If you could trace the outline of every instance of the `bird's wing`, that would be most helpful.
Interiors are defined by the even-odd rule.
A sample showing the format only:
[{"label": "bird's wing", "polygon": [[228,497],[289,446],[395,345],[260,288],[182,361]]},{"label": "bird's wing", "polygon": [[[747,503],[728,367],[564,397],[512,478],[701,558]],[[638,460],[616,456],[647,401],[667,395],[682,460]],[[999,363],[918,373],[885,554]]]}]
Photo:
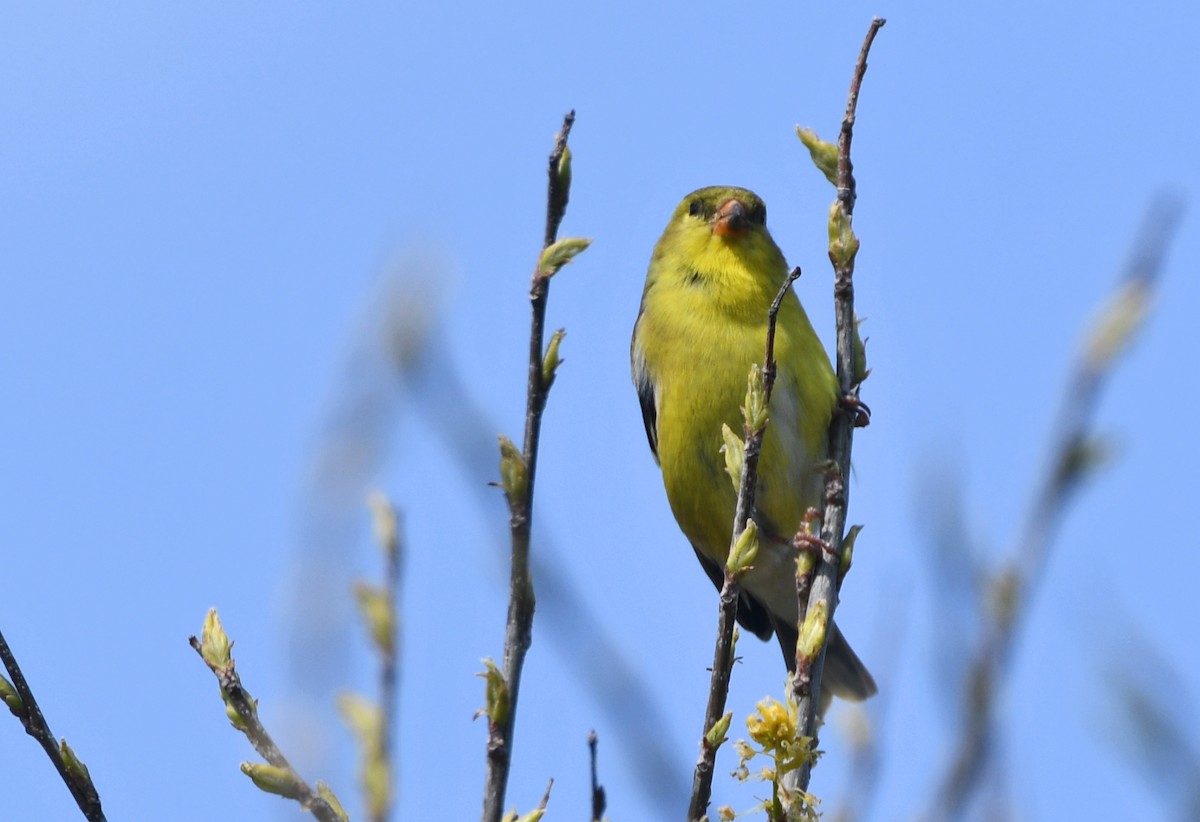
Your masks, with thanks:
[{"label": "bird's wing", "polygon": [[[637,343],[637,330],[636,325],[631,350],[632,376],[637,392],[649,445],[657,464],[658,461],[657,444],[657,408],[654,382],[649,373],[643,356]],[[641,318],[639,314],[639,324]]]}]

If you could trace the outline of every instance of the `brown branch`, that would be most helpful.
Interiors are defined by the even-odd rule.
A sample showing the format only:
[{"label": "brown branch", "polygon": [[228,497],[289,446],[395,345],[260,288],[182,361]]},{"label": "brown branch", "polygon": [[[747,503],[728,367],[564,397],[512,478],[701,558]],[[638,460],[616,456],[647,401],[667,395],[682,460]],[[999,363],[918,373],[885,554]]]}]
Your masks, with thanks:
[{"label": "brown branch", "polygon": [[[867,65],[867,57],[876,34],[885,23],[883,18],[874,18],[861,49],[852,79],[838,142],[837,195],[841,218],[844,231],[837,240],[831,240],[830,256],[835,273],[834,296],[837,337],[837,372],[839,387],[844,403],[857,404],[858,382],[854,361],[855,325],[853,279],[855,254],[858,244],[850,228],[856,195],[850,152],[858,96]],[[823,619],[827,637],[837,602],[838,578],[842,542],[845,532],[852,437],[858,413],[835,413],[830,430],[830,467],[826,480],[821,537],[823,544],[835,548],[834,557],[819,551],[815,561],[803,625],[811,619]],[[814,660],[799,658],[792,688],[797,702],[797,734],[812,739],[811,746],[816,749],[816,727],[826,646],[823,642]],[[799,790],[807,791],[813,764],[808,760],[797,769],[795,779]]]},{"label": "brown branch", "polygon": [[1162,195],[1149,209],[1111,303],[1088,334],[1067,386],[1048,462],[1016,544],[1013,557],[995,577],[983,638],[966,675],[967,712],[957,749],[942,780],[936,805],[928,816],[933,819],[959,818],[981,781],[993,746],[995,705],[1014,648],[1071,495],[1094,469],[1091,423],[1097,401],[1118,355],[1142,321],[1163,267],[1165,253],[1182,215],[1182,204],[1174,198]]},{"label": "brown branch", "polygon": [[9,705],[10,709],[20,720],[28,735],[34,738],[46,753],[71,793],[84,817],[92,822],[104,822],[105,818],[97,790],[85,768],[71,755],[77,767],[72,767],[64,757],[65,739],[60,746],[55,738],[15,657],[2,634],[0,632],[0,659],[8,673],[13,687],[20,700],[20,706]]},{"label": "brown branch", "polygon": [[[497,717],[490,717],[482,818],[484,822],[501,822],[512,753],[513,734],[522,667],[530,644],[535,600],[529,569],[529,552],[533,507],[534,484],[542,413],[548,395],[549,377],[544,371],[545,316],[550,277],[539,263],[533,275],[530,294],[532,311],[530,339],[526,421],[524,438],[522,487],[509,495],[512,543],[509,609],[506,626],[502,673],[507,693],[507,708]],[[571,110],[565,117],[549,159],[547,209],[543,249],[553,245],[569,199],[570,163],[564,163],[568,139],[575,115]]]},{"label": "brown branch", "polygon": [[[734,655],[733,637],[740,589],[739,576],[725,563],[724,580],[719,596],[719,618],[710,685],[698,760],[695,768],[687,820],[698,820],[706,814],[710,799],[716,752],[724,737],[723,733],[713,738],[713,729],[724,716]],[[754,510],[757,481],[757,469],[767,422],[765,418],[752,430],[747,419],[738,497],[730,547],[731,554],[746,529]],[[797,267],[785,279],[769,310],[765,355],[762,370],[763,407],[768,407],[775,378],[774,342],[777,316],[784,297],[801,272]]]}]

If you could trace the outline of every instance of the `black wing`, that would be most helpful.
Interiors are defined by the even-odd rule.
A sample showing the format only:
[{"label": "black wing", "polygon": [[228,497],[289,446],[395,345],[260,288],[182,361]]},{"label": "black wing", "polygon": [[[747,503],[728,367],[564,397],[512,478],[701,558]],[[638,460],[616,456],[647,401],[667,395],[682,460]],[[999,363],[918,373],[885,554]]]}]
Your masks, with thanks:
[{"label": "black wing", "polygon": [[[657,444],[657,411],[655,391],[653,382],[646,368],[645,362],[637,345],[637,325],[636,323],[631,344],[631,367],[633,380],[637,392],[649,445],[656,461],[658,461]],[[638,324],[641,320],[641,315],[639,311]]]},{"label": "black wing", "polygon": [[656,460],[658,459],[657,448],[657,412],[655,395],[653,385],[644,371],[635,374],[636,386],[644,424],[650,448]]}]

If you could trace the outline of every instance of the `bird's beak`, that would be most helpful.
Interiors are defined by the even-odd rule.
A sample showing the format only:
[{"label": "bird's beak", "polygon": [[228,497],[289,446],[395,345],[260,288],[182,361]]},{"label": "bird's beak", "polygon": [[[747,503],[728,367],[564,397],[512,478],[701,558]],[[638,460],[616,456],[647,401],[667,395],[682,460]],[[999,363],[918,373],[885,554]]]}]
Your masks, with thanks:
[{"label": "bird's beak", "polygon": [[716,212],[712,225],[712,232],[719,236],[728,238],[739,237],[745,234],[749,227],[745,206],[741,201],[735,198],[730,198],[724,202]]}]

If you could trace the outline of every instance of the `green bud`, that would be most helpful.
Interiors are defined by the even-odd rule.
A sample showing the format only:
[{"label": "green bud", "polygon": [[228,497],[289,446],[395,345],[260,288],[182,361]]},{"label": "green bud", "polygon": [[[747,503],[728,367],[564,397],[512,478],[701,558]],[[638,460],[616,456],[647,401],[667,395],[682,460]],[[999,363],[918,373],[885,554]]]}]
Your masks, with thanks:
[{"label": "green bud", "polygon": [[797,577],[804,577],[811,573],[815,563],[814,554],[808,550],[800,550],[797,554]]},{"label": "green bud", "polygon": [[398,520],[396,510],[385,494],[379,491],[373,491],[368,497],[368,504],[372,514],[372,522],[376,542],[383,550],[387,556],[392,557],[398,550]]},{"label": "green bud", "polygon": [[748,384],[745,404],[742,410],[748,432],[759,432],[764,428],[768,420],[764,375],[761,367],[756,363],[751,366],[748,378]]},{"label": "green bud", "polygon": [[59,742],[59,751],[65,767],[77,784],[83,784],[90,783],[90,774],[85,764],[80,760],[64,738]]},{"label": "green bud", "polygon": [[211,608],[207,614],[201,634],[201,653],[207,664],[215,671],[224,671],[232,665],[231,652],[232,644],[224,631],[215,608]]},{"label": "green bud", "polygon": [[735,492],[740,491],[741,477],[744,459],[744,443],[732,430],[728,425],[722,423],[722,436],[724,444],[721,448],[725,458],[726,471],[732,481]]},{"label": "green bud", "polygon": [[1084,356],[1090,368],[1097,369],[1105,367],[1128,345],[1136,331],[1142,326],[1149,309],[1149,290],[1144,282],[1135,280],[1125,283],[1112,297],[1093,322],[1085,343]]},{"label": "green bud", "polygon": [[565,192],[569,192],[572,178],[572,156],[569,147],[564,145],[562,154],[559,160],[557,168],[558,186]]},{"label": "green bud", "polygon": [[510,509],[514,509],[518,505],[523,504],[528,482],[527,467],[523,456],[512,441],[503,435],[499,435],[501,487],[504,491],[509,503]]},{"label": "green bud", "polygon": [[486,714],[492,724],[502,724],[507,718],[510,706],[508,685],[502,673],[496,666],[493,660],[489,658],[483,660],[486,670],[478,675],[485,679],[485,707],[475,715]]},{"label": "green bud", "polygon": [[835,186],[837,185],[837,173],[839,156],[837,146],[821,140],[814,130],[797,126],[796,131],[798,137],[808,149],[815,166],[819,169],[829,182]]},{"label": "green bud", "polygon": [[288,769],[262,763],[243,762],[240,767],[241,771],[252,779],[255,785],[262,791],[290,799],[299,799],[303,791],[303,782],[295,772]]},{"label": "green bud", "polygon": [[379,755],[370,755],[363,768],[362,783],[366,797],[371,819],[384,819],[388,817],[388,811],[393,804],[392,787],[392,775],[388,762]]},{"label": "green bud", "polygon": [[560,268],[572,261],[574,257],[590,246],[591,240],[583,238],[564,238],[553,243],[542,251],[538,263],[538,272],[540,276],[547,278],[554,276]]},{"label": "green bud", "polygon": [[836,268],[842,269],[847,268],[853,261],[859,248],[859,242],[853,232],[851,218],[844,210],[840,201],[836,200],[831,206],[828,226],[829,244],[829,255]]},{"label": "green bud", "polygon": [[865,341],[860,332],[860,326],[866,320],[860,320],[855,316],[852,332],[853,374],[853,383],[858,384],[864,381],[869,373],[866,360]]},{"label": "green bud", "polygon": [[395,612],[387,590],[362,582],[355,584],[354,593],[356,602],[361,616],[367,626],[377,650],[386,657],[391,655],[395,641]]},{"label": "green bud", "polygon": [[565,336],[565,329],[559,329],[553,333],[547,346],[542,363],[542,383],[544,388],[548,390],[554,381],[557,370],[562,361],[559,356],[559,348],[562,340]]},{"label": "green bud", "polygon": [[540,822],[544,816],[546,810],[543,808],[537,808],[524,815],[518,816],[518,812],[514,809],[504,816],[502,822]]},{"label": "green bud", "polygon": [[355,735],[363,748],[370,749],[376,745],[382,728],[382,712],[377,704],[365,697],[351,692],[342,692],[337,697],[336,704],[343,720]]},{"label": "green bud", "polygon": [[732,712],[726,712],[723,716],[716,721],[706,734],[705,739],[710,749],[716,749],[726,741],[732,718]]},{"label": "green bud", "polygon": [[4,677],[0,675],[0,698],[13,714],[20,719],[24,714],[24,704],[14,686]]},{"label": "green bud", "polygon": [[247,726],[236,706],[226,693],[223,688],[221,691],[227,717],[235,729],[244,732],[248,730]]},{"label": "green bud", "polygon": [[817,601],[812,604],[807,613],[801,628],[799,643],[800,652],[806,659],[815,660],[826,639],[828,616],[827,607],[823,601]]},{"label": "green bud", "polygon": [[338,799],[326,783],[319,781],[315,785],[318,796],[326,802],[333,811],[340,822],[349,822],[350,818]]},{"label": "green bud", "polygon": [[863,527],[862,525],[853,525],[848,530],[842,542],[839,572],[839,576],[843,576],[850,570],[856,540]]},{"label": "green bud", "polygon": [[747,520],[746,526],[736,539],[727,561],[727,568],[736,578],[751,568],[759,550],[758,530],[755,520]]}]

